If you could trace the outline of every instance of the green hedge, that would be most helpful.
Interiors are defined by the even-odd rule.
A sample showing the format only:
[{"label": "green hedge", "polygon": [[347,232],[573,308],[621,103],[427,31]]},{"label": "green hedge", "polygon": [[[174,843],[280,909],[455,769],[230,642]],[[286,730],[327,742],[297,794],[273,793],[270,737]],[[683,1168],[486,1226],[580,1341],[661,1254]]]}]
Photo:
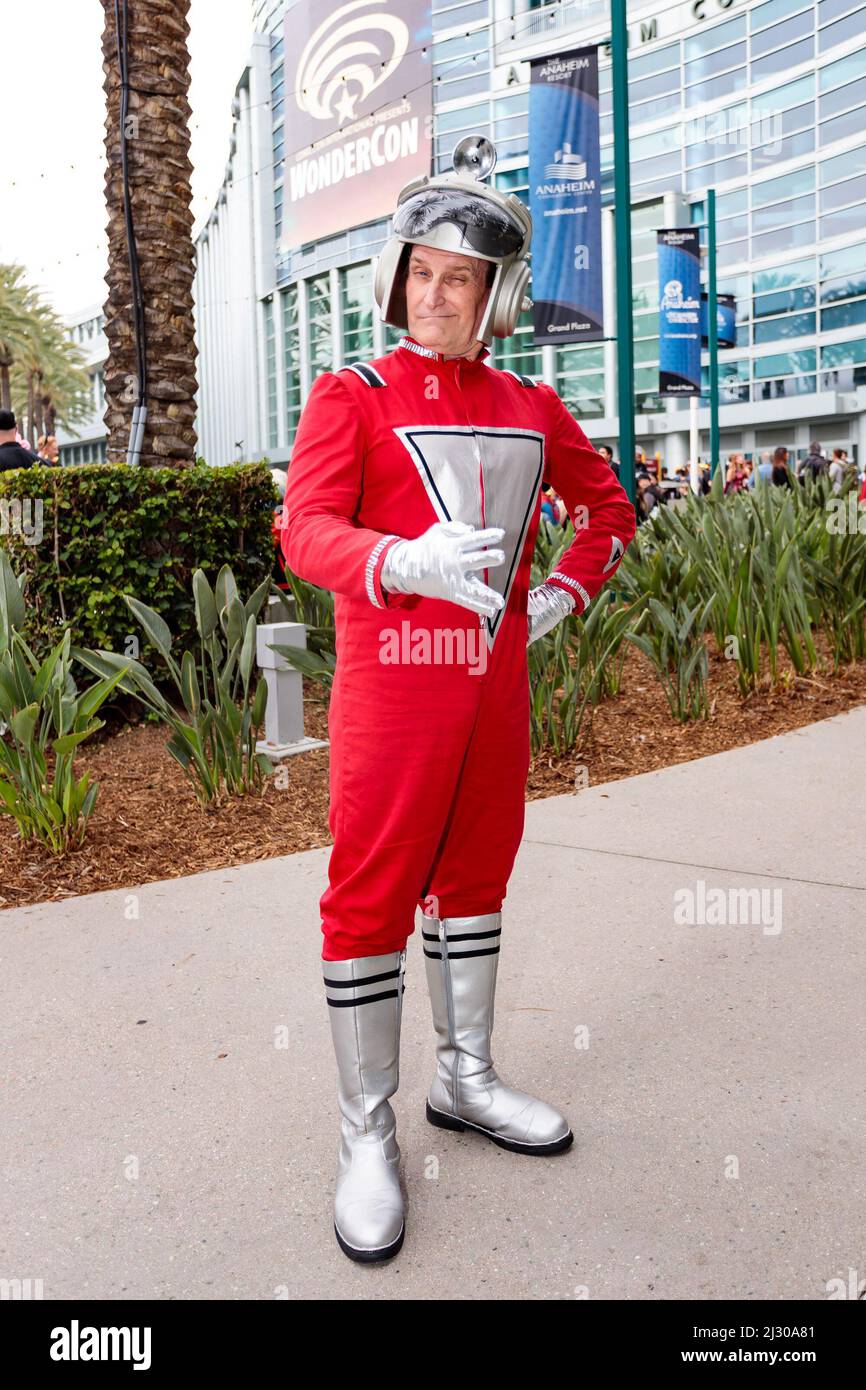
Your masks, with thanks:
[{"label": "green hedge", "polygon": [[[132,467],[125,464],[89,464],[62,468],[36,467],[0,473],[0,540],[24,586],[29,619],[22,633],[40,655],[70,627],[74,645],[124,652],[129,635],[141,635],[121,595],[127,592],[158,611],[177,638],[180,651],[196,637],[191,575],[200,566],[213,584],[223,563],[231,565],[241,593],[250,594],[272,570],[275,555],[272,537],[273,510],[280,500],[266,463],[211,467],[200,465],[187,469]],[[157,667],[153,652],[144,645],[141,658]]]}]

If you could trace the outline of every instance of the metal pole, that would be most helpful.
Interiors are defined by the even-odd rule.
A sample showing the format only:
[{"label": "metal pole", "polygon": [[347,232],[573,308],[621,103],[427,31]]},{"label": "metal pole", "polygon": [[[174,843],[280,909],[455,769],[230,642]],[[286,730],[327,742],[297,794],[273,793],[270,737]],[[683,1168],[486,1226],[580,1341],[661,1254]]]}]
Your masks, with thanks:
[{"label": "metal pole", "polygon": [[710,444],[711,478],[713,478],[719,463],[719,411],[718,356],[717,290],[716,257],[716,223],[715,188],[710,188],[707,193],[708,300],[709,393],[710,407]]},{"label": "metal pole", "polygon": [[611,0],[611,32],[613,100],[616,285],[617,385],[619,432],[620,478],[631,501],[635,500],[634,365],[629,140],[626,0]]},{"label": "metal pole", "polygon": [[690,484],[691,491],[696,495],[699,491],[699,465],[698,461],[699,447],[699,438],[698,415],[700,402],[699,397],[693,395],[689,398],[690,406],[690,446],[689,450],[690,456],[689,462]]}]

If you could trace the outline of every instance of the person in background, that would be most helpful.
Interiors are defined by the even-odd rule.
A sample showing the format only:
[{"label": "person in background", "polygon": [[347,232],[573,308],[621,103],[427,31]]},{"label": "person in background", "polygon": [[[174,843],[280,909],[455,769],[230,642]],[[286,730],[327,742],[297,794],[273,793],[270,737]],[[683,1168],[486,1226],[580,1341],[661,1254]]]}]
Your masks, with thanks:
[{"label": "person in background", "polygon": [[847,457],[847,450],[842,447],[835,447],[832,452],[832,460],[829,466],[829,474],[833,487],[834,494],[841,492],[844,479],[851,473],[851,466]]},{"label": "person in background", "polygon": [[39,437],[37,444],[37,449],[40,459],[51,466],[58,466],[60,459],[60,452],[56,437],[53,435],[44,435]]},{"label": "person in background", "polygon": [[275,548],[274,564],[272,575],[273,580],[277,587],[285,593],[291,588],[286,577],[281,545],[284,500],[287,481],[287,470],[275,467],[271,467],[270,472],[279,496],[279,504],[274,507],[272,530]]},{"label": "person in background", "polygon": [[31,450],[23,446],[19,441],[17,426],[14,412],[7,410],[0,410],[0,471],[29,467],[40,462],[39,456]]},{"label": "person in background", "polygon": [[748,473],[743,453],[735,452],[730,455],[724,490],[726,494],[740,491],[747,486],[748,479]]},{"label": "person in background", "polygon": [[788,449],[784,446],[779,446],[774,450],[771,482],[777,486],[784,486],[791,490],[792,484],[788,460]]},{"label": "person in background", "polygon": [[618,461],[614,459],[612,449],[608,446],[604,444],[599,446],[599,451],[608,463],[616,478],[620,480],[620,465]]},{"label": "person in background", "polygon": [[816,480],[821,473],[827,472],[828,466],[827,459],[822,455],[820,441],[811,441],[809,449],[809,453],[803,462],[800,471],[800,480],[805,480],[807,474],[811,474],[812,479]]},{"label": "person in background", "polygon": [[637,480],[636,505],[637,518],[639,523],[646,521],[650,515],[664,500],[663,495],[655,482],[647,472],[643,472]]},{"label": "person in background", "polygon": [[760,462],[754,466],[747,483],[748,489],[754,489],[759,482],[762,484],[772,482],[773,466],[769,453],[766,450],[761,456]]},{"label": "person in background", "polygon": [[551,525],[559,525],[555,502],[551,495],[551,489],[542,489],[541,513]]}]

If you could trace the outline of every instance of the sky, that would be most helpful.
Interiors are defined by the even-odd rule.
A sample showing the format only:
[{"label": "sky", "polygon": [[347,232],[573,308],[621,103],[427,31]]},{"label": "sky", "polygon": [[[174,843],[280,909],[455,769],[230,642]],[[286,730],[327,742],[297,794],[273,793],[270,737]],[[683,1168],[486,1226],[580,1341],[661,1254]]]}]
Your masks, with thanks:
[{"label": "sky", "polygon": [[[12,0],[3,7],[2,42],[7,58],[3,66],[3,195],[0,201],[0,263],[17,262],[25,267],[27,279],[62,316],[104,303],[107,254],[104,172],[105,107],[101,44],[103,8],[99,0]],[[250,0],[190,0],[191,127],[193,210],[197,232],[216,198],[226,166],[231,128],[231,101],[247,55],[252,31]]]}]

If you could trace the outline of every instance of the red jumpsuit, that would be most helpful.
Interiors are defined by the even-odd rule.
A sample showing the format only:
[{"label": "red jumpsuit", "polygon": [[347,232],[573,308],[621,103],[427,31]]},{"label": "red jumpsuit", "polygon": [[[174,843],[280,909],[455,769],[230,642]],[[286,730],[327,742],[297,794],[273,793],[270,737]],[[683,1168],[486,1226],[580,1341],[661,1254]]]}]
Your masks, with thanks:
[{"label": "red jumpsuit", "polygon": [[[543,481],[560,493],[576,526],[575,539],[548,581],[574,594],[578,614],[614,572],[635,531],[635,511],[610,468],[550,386],[486,365],[487,348],[475,359],[446,359],[407,336],[390,355],[318,376],[301,417],[288,474],[281,544],[288,566],[299,577],[334,592],[337,662],[329,712],[331,852],[328,887],[320,901],[325,960],[337,960],[402,950],[413,930],[416,905],[438,918],[499,912],[523,830],[525,784],[530,760],[527,603]],[[450,601],[384,591],[379,580],[386,552],[400,538],[416,538],[438,520],[504,527],[505,563],[474,573],[508,600],[491,620]]]}]

